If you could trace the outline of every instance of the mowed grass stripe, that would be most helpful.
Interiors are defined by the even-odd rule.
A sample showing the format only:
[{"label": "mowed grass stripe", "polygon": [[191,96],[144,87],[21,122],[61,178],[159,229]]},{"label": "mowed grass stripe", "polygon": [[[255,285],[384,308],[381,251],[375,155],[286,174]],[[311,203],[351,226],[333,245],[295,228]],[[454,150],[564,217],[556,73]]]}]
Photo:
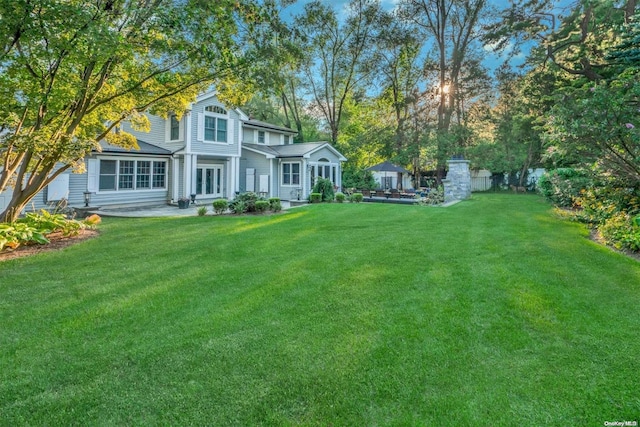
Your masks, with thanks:
[{"label": "mowed grass stripe", "polygon": [[323,425],[515,425],[600,425],[607,420],[634,420],[640,418],[640,401],[637,391],[640,264],[588,241],[588,232],[578,224],[559,220],[540,198],[522,195],[486,194],[447,208],[362,204],[314,205],[271,216],[134,219],[105,219],[100,237],[57,252],[0,263],[0,425],[98,424]]}]

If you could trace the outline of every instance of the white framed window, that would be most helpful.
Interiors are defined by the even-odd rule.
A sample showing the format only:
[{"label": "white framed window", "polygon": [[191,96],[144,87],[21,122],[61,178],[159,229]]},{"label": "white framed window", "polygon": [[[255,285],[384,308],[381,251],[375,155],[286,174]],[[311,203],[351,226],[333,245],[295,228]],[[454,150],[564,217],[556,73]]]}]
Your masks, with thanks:
[{"label": "white framed window", "polygon": [[99,159],[98,191],[122,191],[162,189],[166,188],[166,173],[167,169],[165,160],[144,160],[122,159]]},{"label": "white framed window", "polygon": [[178,120],[176,115],[171,115],[170,120],[170,140],[174,141],[180,139],[180,125],[179,120]]},{"label": "white framed window", "polygon": [[282,162],[282,173],[281,182],[283,186],[300,186],[300,162]]},{"label": "white framed window", "polygon": [[222,107],[215,105],[210,106],[206,106],[203,113],[198,114],[198,140],[206,142],[217,143],[229,143],[228,126],[228,120],[227,110]]},{"label": "white framed window", "polygon": [[184,120],[180,119],[174,114],[170,114],[165,122],[165,138],[166,142],[170,142],[179,141],[183,140],[183,124]]},{"label": "white framed window", "polygon": [[290,135],[283,135],[283,144],[285,145],[289,145],[290,143],[290,137],[291,139]]},{"label": "white framed window", "polygon": [[336,185],[337,180],[338,170],[338,165],[334,163],[330,163],[328,159],[323,158],[316,162],[312,163],[310,171],[312,185],[316,183],[317,178],[321,178],[328,179]]},{"label": "white framed window", "polygon": [[263,131],[258,131],[257,134],[257,143],[260,144],[265,144],[265,132]]}]

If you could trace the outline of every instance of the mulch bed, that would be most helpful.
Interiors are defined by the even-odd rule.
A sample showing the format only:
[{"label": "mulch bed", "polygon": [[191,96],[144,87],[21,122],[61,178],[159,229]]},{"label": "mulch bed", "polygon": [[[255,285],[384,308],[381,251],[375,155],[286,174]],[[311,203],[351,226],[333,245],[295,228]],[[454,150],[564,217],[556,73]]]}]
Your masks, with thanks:
[{"label": "mulch bed", "polygon": [[28,256],[41,253],[59,250],[88,239],[98,236],[99,232],[97,230],[86,229],[80,230],[79,234],[72,236],[65,236],[58,232],[47,235],[47,239],[51,240],[49,244],[41,245],[37,244],[27,245],[22,245],[15,249],[6,249],[0,252],[0,261]]}]

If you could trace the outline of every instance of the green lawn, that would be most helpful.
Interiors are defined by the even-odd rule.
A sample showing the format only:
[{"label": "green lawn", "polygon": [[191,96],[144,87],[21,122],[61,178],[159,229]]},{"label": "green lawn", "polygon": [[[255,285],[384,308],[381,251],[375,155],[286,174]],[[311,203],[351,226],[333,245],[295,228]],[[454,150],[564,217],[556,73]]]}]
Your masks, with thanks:
[{"label": "green lawn", "polygon": [[369,204],[311,205],[274,216],[104,219],[101,236],[59,252],[0,262],[0,425],[320,425],[603,426],[605,421],[640,420],[640,263],[592,243],[584,226],[555,218],[551,208],[536,196],[488,193],[448,208]]}]

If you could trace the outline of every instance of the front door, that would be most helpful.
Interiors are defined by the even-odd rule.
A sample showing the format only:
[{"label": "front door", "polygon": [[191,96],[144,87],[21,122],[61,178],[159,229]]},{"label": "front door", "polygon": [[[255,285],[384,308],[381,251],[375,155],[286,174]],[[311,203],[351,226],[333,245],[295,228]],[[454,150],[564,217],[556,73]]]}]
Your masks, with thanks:
[{"label": "front door", "polygon": [[222,197],[222,166],[208,166],[206,167],[199,167],[196,171],[196,194],[200,196],[211,197]]}]

